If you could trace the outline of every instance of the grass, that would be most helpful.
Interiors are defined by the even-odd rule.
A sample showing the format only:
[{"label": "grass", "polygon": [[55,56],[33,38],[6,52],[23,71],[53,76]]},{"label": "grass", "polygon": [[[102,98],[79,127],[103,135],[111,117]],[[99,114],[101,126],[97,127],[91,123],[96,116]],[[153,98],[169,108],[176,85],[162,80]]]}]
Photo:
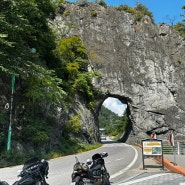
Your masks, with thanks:
[{"label": "grass", "polygon": [[51,159],[59,157],[64,156],[70,155],[83,152],[85,151],[89,151],[100,147],[103,145],[99,143],[91,144],[86,144],[80,143],[76,144],[69,142],[71,143],[63,143],[60,147],[55,149],[48,153],[45,157],[47,159]]},{"label": "grass", "polygon": [[4,168],[5,167],[18,165],[22,164],[27,160],[30,158],[37,156],[39,158],[43,158],[47,160],[63,156],[71,155],[77,153],[79,153],[95,149],[101,147],[102,145],[101,143],[87,144],[78,141],[70,140],[69,141],[65,141],[63,142],[58,146],[54,148],[45,154],[43,154],[39,151],[41,150],[34,152],[36,153],[32,153],[25,155],[21,155],[18,151],[12,150],[8,152],[6,151],[1,153],[0,156],[0,168]]}]

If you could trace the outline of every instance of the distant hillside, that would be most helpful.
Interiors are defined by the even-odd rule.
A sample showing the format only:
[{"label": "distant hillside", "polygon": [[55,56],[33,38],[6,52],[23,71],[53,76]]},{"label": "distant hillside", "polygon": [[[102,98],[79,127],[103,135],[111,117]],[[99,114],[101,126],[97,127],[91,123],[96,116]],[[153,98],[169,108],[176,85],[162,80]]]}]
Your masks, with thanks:
[{"label": "distant hillside", "polygon": [[128,123],[128,119],[126,114],[125,114],[121,117],[116,114],[102,105],[101,109],[99,113],[99,127],[102,128],[106,128],[106,134],[114,136],[117,136],[118,140],[119,138],[125,130],[126,127]]},{"label": "distant hillside", "polygon": [[107,125],[112,123],[116,120],[120,119],[120,117],[116,114],[110,110],[106,108],[106,107],[102,105],[101,109],[99,113],[99,124],[100,128],[103,128],[107,126]]}]

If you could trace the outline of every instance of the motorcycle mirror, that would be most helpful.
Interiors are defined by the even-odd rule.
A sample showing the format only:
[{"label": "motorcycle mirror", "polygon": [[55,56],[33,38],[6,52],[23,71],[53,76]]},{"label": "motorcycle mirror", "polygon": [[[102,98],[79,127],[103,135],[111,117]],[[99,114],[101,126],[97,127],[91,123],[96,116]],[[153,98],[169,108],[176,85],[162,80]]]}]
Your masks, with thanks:
[{"label": "motorcycle mirror", "polygon": [[102,155],[103,157],[107,157],[108,155],[108,153],[107,152],[103,152]]},{"label": "motorcycle mirror", "polygon": [[75,156],[76,162],[77,163],[79,163],[79,161],[77,157],[78,156]]},{"label": "motorcycle mirror", "polygon": [[87,159],[87,163],[89,166],[92,162],[90,159]]},{"label": "motorcycle mirror", "polygon": [[41,159],[41,163],[44,163],[45,161],[45,159]]},{"label": "motorcycle mirror", "polygon": [[16,171],[19,175],[20,174],[22,170],[21,171],[20,169]]}]

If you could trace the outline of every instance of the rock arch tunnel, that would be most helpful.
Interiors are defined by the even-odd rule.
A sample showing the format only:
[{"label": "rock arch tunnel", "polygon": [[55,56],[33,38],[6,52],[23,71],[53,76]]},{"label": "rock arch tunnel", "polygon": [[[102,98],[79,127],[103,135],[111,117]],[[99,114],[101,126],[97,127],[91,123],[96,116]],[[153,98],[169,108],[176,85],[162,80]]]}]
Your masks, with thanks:
[{"label": "rock arch tunnel", "polygon": [[[146,16],[138,22],[135,21],[133,16],[123,11],[118,11],[113,7],[103,7],[90,2],[87,6],[82,7],[72,4],[67,3],[62,6],[71,12],[69,16],[58,16],[55,21],[57,26],[61,21],[61,26],[73,25],[69,30],[67,35],[79,35],[85,46],[89,55],[90,70],[98,72],[100,74],[99,78],[94,80],[94,85],[102,93],[101,97],[96,97],[96,108],[95,121],[99,110],[104,100],[108,97],[113,97],[118,98],[121,102],[126,103],[133,133],[140,139],[148,137],[151,132],[155,132],[158,138],[166,138],[171,131],[175,129],[177,138],[185,138],[185,126],[184,122],[185,118],[185,75],[184,71],[185,67],[185,40],[171,27],[163,23],[158,25],[153,24],[152,20]],[[93,9],[100,12],[96,18],[89,13]],[[129,135],[127,141],[130,137],[129,130],[123,139],[126,139],[126,135]]]},{"label": "rock arch tunnel", "polygon": [[[128,139],[130,135],[130,139],[128,140],[131,140],[131,138],[133,139],[132,135],[133,136],[135,135],[132,128],[132,124],[130,120],[130,112],[129,105],[128,100],[129,102],[128,98],[123,97],[119,95],[115,95],[107,94],[106,95],[102,97],[99,101],[99,103],[97,107],[97,114],[99,114],[99,110],[100,112],[102,106],[104,102],[107,98],[114,98],[118,100],[123,104],[126,104],[127,106],[125,110],[126,112],[126,114],[128,118],[128,124],[120,139],[121,142],[126,142]],[[134,139],[133,143],[135,141]]]}]

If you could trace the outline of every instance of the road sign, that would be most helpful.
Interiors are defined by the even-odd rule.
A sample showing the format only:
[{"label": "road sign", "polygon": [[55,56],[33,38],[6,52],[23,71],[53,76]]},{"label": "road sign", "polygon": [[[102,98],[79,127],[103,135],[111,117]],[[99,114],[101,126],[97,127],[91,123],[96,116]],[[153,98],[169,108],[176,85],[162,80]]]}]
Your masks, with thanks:
[{"label": "road sign", "polygon": [[145,165],[145,158],[151,157],[155,158],[153,157],[158,157],[162,158],[162,166],[158,166],[158,167],[162,167],[163,170],[164,168],[163,152],[162,141],[163,140],[151,139],[145,139],[147,140],[142,140],[142,152],[143,164],[143,168],[144,170],[147,165]]},{"label": "road sign", "polygon": [[154,155],[162,155],[162,145],[161,141],[155,140],[156,141],[151,140],[147,141],[149,140],[145,140],[144,142],[143,140],[143,154],[146,155],[151,155],[149,156]]},{"label": "road sign", "polygon": [[154,133],[152,133],[151,136],[152,139],[157,139],[156,136],[156,134]]}]

